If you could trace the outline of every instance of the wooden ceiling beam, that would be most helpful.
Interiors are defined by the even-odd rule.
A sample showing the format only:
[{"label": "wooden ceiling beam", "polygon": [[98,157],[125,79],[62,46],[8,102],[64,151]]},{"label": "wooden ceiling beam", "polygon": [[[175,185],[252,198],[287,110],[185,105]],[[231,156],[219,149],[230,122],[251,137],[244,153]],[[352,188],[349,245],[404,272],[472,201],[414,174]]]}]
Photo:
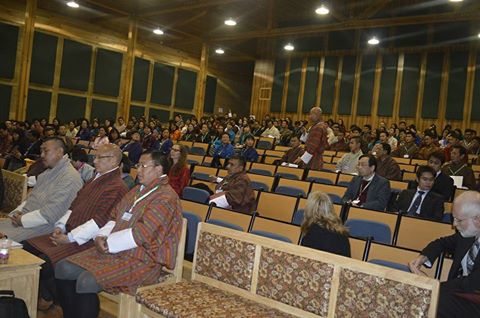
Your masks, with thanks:
[{"label": "wooden ceiling beam", "polygon": [[208,1],[204,1],[199,3],[194,4],[182,5],[163,6],[156,8],[158,9],[153,8],[147,9],[138,13],[141,17],[149,17],[154,16],[171,13],[186,11],[212,6],[216,6],[223,5],[231,3],[244,1],[246,0],[212,0]]},{"label": "wooden ceiling beam", "polygon": [[377,0],[366,8],[363,12],[359,14],[358,18],[369,18],[373,16],[381,10],[387,5],[391,3],[393,1],[389,0]]},{"label": "wooden ceiling beam", "polygon": [[480,12],[464,12],[424,15],[416,16],[370,19],[348,20],[342,22],[325,25],[316,25],[293,27],[276,28],[271,30],[265,29],[240,33],[233,35],[214,37],[209,40],[212,42],[219,42],[246,39],[289,36],[306,35],[332,31],[386,27],[407,25],[424,24],[444,22],[463,21],[477,20],[480,19]]},{"label": "wooden ceiling beam", "polygon": [[92,5],[109,11],[110,12],[112,12],[118,15],[126,16],[126,17],[130,16],[131,13],[124,11],[120,9],[116,8],[112,6],[107,5],[96,0],[83,0],[83,2],[88,3]]}]

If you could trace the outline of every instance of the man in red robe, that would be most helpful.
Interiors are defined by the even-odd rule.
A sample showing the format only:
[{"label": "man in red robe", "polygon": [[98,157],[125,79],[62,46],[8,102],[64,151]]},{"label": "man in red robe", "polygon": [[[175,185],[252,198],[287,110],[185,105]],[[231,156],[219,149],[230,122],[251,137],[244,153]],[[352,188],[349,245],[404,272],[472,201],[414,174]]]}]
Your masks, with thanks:
[{"label": "man in red robe", "polygon": [[320,107],[311,107],[309,118],[313,125],[309,130],[307,139],[305,145],[305,153],[299,158],[294,162],[297,164],[304,163],[307,167],[311,169],[318,170],[322,169],[323,165],[323,153],[325,149],[328,145],[327,138],[327,126],[321,119],[322,111]]}]

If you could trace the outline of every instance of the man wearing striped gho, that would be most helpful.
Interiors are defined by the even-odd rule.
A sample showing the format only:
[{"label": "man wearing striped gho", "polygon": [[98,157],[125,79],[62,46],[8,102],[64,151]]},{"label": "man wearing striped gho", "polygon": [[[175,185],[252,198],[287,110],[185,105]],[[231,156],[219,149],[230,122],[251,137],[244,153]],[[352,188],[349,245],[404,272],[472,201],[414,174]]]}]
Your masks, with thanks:
[{"label": "man wearing striped gho", "polygon": [[111,221],[100,229],[95,239],[95,247],[74,255],[58,263],[55,270],[59,300],[65,318],[73,317],[80,318],[97,317],[99,312],[99,301],[97,293],[102,290],[112,293],[124,292],[134,294],[138,286],[158,283],[165,274],[161,267],[173,269],[182,225],[182,212],[179,197],[168,183],[169,160],[158,151],[152,151],[141,155],[138,165],[138,178],[141,184],[132,189],[114,208]]}]

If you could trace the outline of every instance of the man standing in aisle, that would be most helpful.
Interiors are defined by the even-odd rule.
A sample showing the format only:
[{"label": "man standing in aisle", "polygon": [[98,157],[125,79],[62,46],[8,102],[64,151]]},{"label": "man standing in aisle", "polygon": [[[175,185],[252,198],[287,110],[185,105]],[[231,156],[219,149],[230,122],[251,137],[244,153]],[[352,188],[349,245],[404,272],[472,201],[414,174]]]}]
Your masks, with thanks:
[{"label": "man standing in aisle", "polygon": [[307,167],[311,169],[318,170],[322,169],[323,165],[323,153],[325,149],[328,145],[327,140],[327,126],[321,119],[322,111],[320,107],[311,108],[309,117],[313,124],[309,131],[305,146],[306,151],[302,156],[295,161],[296,164],[305,163]]}]

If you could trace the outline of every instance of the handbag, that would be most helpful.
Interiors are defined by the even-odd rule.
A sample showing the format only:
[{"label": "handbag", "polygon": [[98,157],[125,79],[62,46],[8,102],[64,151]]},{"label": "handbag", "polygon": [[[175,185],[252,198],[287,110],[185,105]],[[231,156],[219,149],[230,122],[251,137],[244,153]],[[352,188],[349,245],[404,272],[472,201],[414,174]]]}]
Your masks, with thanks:
[{"label": "handbag", "polygon": [[0,290],[0,317],[5,318],[30,318],[27,307],[23,299],[17,298],[15,296],[14,291],[10,290]]}]

